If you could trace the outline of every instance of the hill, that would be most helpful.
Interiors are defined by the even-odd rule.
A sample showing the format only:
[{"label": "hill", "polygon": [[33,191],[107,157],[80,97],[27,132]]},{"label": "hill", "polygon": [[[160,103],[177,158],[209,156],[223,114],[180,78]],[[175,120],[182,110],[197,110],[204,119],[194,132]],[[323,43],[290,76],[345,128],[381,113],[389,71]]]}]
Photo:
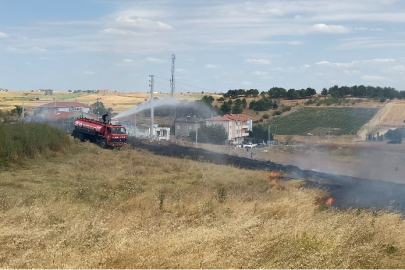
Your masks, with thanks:
[{"label": "hill", "polygon": [[252,171],[182,159],[162,157],[138,149],[104,150],[92,144],[74,142],[70,151],[63,153],[54,152],[51,159],[38,158],[0,172],[0,226],[2,230],[0,237],[0,268],[405,268],[405,237],[397,232],[405,230],[405,224],[400,215],[380,212],[371,212],[361,209],[341,211],[325,205],[328,195],[323,191],[308,187],[300,180],[286,182],[277,180],[279,174],[266,171]]}]

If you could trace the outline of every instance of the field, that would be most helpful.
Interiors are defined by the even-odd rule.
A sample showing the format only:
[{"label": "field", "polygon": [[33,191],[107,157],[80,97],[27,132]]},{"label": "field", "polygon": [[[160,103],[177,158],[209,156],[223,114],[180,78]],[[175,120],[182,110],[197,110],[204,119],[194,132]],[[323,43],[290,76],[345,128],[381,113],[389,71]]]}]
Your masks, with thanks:
[{"label": "field", "polygon": [[345,107],[323,108],[300,108],[297,111],[283,117],[276,117],[267,123],[274,127],[273,133],[284,135],[323,135],[327,134],[340,135],[355,135],[358,131],[364,125],[377,113],[378,109],[376,108],[353,108]]},{"label": "field", "polygon": [[[16,105],[21,106],[25,95],[24,104],[25,108],[34,108],[53,101],[75,101],[90,105],[98,101],[102,102],[107,108],[112,107],[113,111],[119,113],[129,109],[139,103],[150,99],[150,93],[121,93],[117,92],[101,93],[80,93],[58,92],[54,91],[54,95],[46,95],[42,92],[35,91],[33,92],[11,91],[8,92],[0,91],[0,110],[12,110]],[[200,100],[204,94],[198,93],[176,93],[174,97],[178,99],[195,100]],[[155,93],[154,96],[158,98],[164,98],[169,96],[168,94],[160,93]],[[212,95],[216,98],[220,95]]]},{"label": "field", "polygon": [[278,180],[278,174],[265,171],[251,171],[187,160],[155,156],[142,150],[123,149],[119,151],[104,150],[94,145],[75,141],[70,152],[62,153],[55,152],[49,159],[40,157],[26,162],[21,166],[13,166],[0,172],[0,268],[405,268],[405,237],[397,232],[405,231],[405,224],[400,215],[380,212],[369,212],[363,209],[341,211],[325,205],[328,195],[323,191],[309,188],[300,180],[286,182]]}]

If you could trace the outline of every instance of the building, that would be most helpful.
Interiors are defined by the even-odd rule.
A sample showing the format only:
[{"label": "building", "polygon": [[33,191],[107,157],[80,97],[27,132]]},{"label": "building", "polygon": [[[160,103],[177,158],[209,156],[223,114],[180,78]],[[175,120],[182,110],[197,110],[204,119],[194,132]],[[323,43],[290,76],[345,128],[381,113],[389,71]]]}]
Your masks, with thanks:
[{"label": "building", "polygon": [[234,144],[238,144],[243,142],[245,138],[249,136],[248,132],[252,130],[252,118],[248,116],[241,114],[226,114],[228,115],[213,117],[205,120],[207,126],[212,125],[220,125],[224,127],[228,135],[228,142]]},{"label": "building", "polygon": [[37,108],[37,113],[42,114],[40,113],[44,114],[49,111],[57,111],[62,112],[60,111],[68,112],[77,111],[85,113],[91,113],[91,107],[85,104],[77,102],[70,102],[54,101],[49,103],[41,105]]},{"label": "building", "polygon": [[176,136],[187,137],[189,136],[190,132],[195,131],[203,125],[205,125],[205,120],[201,119],[202,118],[190,117],[185,117],[187,118],[180,119],[176,119],[175,122],[175,134]]}]

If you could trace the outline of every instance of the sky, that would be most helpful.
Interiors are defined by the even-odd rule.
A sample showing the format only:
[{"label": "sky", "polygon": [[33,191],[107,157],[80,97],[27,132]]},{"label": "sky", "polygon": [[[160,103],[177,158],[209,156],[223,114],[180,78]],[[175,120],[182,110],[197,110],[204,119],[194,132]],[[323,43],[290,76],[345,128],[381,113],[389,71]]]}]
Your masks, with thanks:
[{"label": "sky", "polygon": [[0,0],[0,88],[25,91],[41,89],[67,90],[108,89],[121,92],[150,92],[150,75],[154,76],[154,92],[170,92],[171,65],[174,54],[175,92],[226,92],[231,89],[255,89],[266,91],[273,87],[293,88],[298,89],[312,87],[319,93],[322,89],[337,85],[342,86],[365,85],[390,87],[405,91],[405,0],[287,0],[256,1],[186,0],[34,0]]}]

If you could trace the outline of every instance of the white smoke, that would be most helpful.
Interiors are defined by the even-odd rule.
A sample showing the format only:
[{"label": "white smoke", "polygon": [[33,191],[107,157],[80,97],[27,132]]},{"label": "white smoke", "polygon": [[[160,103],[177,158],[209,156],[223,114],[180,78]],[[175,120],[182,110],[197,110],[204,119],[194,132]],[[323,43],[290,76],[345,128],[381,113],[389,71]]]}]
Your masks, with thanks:
[{"label": "white smoke", "polygon": [[[148,101],[146,102],[140,103],[136,105],[128,110],[123,112],[112,118],[113,119],[118,119],[127,116],[139,113],[140,112],[151,108],[151,103],[152,102]],[[173,98],[165,98],[163,99],[154,99],[153,102],[153,106],[154,108],[165,105],[178,106],[181,104],[181,100],[180,100]]]}]

